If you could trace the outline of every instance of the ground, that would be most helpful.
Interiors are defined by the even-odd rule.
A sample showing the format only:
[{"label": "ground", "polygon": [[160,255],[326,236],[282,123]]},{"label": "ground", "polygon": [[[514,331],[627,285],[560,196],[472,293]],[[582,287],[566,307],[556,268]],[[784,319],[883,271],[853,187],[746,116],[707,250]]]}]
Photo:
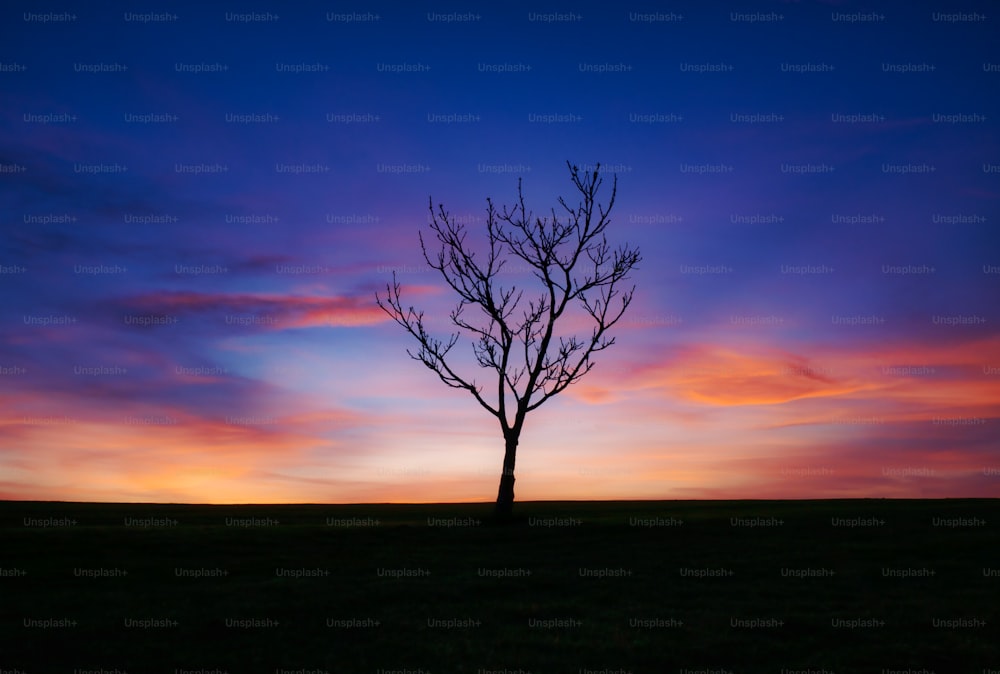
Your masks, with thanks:
[{"label": "ground", "polygon": [[1000,502],[993,500],[846,500],[798,501],[537,502],[516,504],[517,521],[504,527],[490,522],[491,504],[226,506],[0,502],[0,671],[47,672],[246,672],[534,672],[830,672],[935,671],[939,674],[1000,669],[1000,536]]}]

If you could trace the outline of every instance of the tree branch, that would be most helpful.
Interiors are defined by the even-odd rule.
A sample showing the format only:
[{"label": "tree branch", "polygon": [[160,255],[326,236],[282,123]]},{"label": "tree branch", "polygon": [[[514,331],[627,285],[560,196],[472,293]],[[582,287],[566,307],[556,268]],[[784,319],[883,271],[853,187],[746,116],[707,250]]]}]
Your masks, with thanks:
[{"label": "tree branch", "polygon": [[[466,241],[467,229],[440,205],[436,211],[430,200],[431,229],[441,248],[432,255],[422,233],[418,236],[426,264],[438,271],[460,300],[449,316],[459,331],[444,341],[431,337],[424,328],[423,313],[403,307],[395,274],[384,301],[376,295],[376,303],[419,342],[419,352],[409,355],[437,373],[445,385],[468,390],[485,409],[499,418],[505,433],[514,427],[519,431],[525,415],[584,376],[593,366],[592,355],[615,344],[606,334],[619,321],[633,299],[635,287],[623,292],[618,288],[642,259],[637,249],[624,245],[612,250],[605,235],[617,194],[617,175],[613,181],[607,206],[596,200],[602,183],[599,163],[590,174],[567,162],[572,182],[581,199],[574,207],[560,196],[561,213],[552,208],[547,218],[535,217],[527,208],[522,181],[518,179],[516,204],[498,210],[488,198],[486,227],[488,244],[483,261]],[[471,348],[479,366],[497,375],[497,403],[492,406],[482,395],[482,389],[454,372],[446,358],[463,331],[475,338]],[[499,285],[500,276],[510,257],[522,260],[542,286],[542,293],[522,306],[524,289]],[[554,327],[574,300],[595,323],[587,339],[559,337],[555,348]],[[471,304],[482,310],[483,323],[473,322],[462,313]],[[508,394],[517,406],[512,422],[508,417]],[[516,356],[515,343],[520,343],[520,357]],[[520,306],[520,321],[513,317]]]}]

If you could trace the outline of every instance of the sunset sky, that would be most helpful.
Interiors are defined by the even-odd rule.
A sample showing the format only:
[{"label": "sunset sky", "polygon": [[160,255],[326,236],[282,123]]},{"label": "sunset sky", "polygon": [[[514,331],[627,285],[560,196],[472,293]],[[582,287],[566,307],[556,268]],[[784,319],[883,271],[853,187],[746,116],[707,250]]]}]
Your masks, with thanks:
[{"label": "sunset sky", "polygon": [[[405,303],[424,310],[443,338],[454,299],[418,248],[430,196],[475,229],[484,225],[486,198],[512,205],[520,176],[530,209],[546,215],[561,195],[576,202],[565,163],[602,167],[605,200],[614,173],[620,183],[608,239],[642,249],[635,299],[590,375],[529,415],[518,455],[516,499],[1000,497],[1000,53],[996,6],[987,2],[491,3],[471,12],[458,3],[229,3],[102,3],[98,6],[20,0],[0,12],[0,499],[227,503],[488,501],[495,499],[503,454],[499,425],[465,392],[448,388],[405,352],[415,344],[373,301],[397,269]],[[512,261],[507,281],[536,293],[535,279]],[[480,383],[492,385],[488,371],[465,370]],[[454,350],[466,359],[472,350],[464,337]]]}]

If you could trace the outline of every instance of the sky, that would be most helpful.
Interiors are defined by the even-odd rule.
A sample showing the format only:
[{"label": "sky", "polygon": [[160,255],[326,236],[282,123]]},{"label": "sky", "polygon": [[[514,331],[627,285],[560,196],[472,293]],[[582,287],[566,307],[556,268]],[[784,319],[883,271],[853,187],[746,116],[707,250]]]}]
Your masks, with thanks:
[{"label": "sky", "polygon": [[[573,193],[566,162],[601,172],[603,204],[618,180],[608,239],[641,248],[634,300],[590,374],[528,415],[518,450],[516,499],[914,498],[1000,496],[1000,56],[993,5],[983,2],[547,2],[488,4],[374,2],[278,3],[42,3],[19,0],[0,13],[0,499],[217,503],[490,501],[496,498],[504,447],[499,424],[467,392],[449,388],[405,351],[416,343],[374,303],[396,270],[405,304],[424,310],[436,335],[446,339],[455,298],[419,251],[431,200],[481,234],[487,200],[513,205],[521,178],[528,207],[541,216]],[[463,336],[454,349],[468,377],[486,385],[490,373],[468,362],[471,340]],[[513,260],[505,281],[537,294],[537,281]]]}]

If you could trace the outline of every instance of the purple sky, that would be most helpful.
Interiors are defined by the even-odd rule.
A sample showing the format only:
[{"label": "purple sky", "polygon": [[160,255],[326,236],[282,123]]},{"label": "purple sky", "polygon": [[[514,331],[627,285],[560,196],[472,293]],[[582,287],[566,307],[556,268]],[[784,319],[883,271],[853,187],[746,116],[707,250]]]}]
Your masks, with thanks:
[{"label": "purple sky", "polygon": [[[425,310],[444,338],[453,297],[420,255],[417,234],[428,229],[428,196],[476,229],[484,223],[486,197],[511,205],[521,176],[529,207],[546,214],[560,194],[575,202],[565,162],[601,167],[606,189],[616,173],[619,191],[608,238],[641,247],[636,297],[593,373],[528,416],[518,459],[518,499],[1000,496],[1000,135],[1000,54],[991,4],[841,2],[508,4],[472,12],[450,5],[241,4],[219,9],[186,2],[137,11],[129,2],[89,8],[21,1],[0,13],[0,475],[0,497],[69,500],[223,502],[479,501],[494,498],[504,449],[499,426],[467,393],[450,389],[405,353],[415,343],[373,303],[396,269],[405,301]],[[511,262],[510,282],[531,288],[534,278]],[[472,359],[468,338],[454,348]]]}]

